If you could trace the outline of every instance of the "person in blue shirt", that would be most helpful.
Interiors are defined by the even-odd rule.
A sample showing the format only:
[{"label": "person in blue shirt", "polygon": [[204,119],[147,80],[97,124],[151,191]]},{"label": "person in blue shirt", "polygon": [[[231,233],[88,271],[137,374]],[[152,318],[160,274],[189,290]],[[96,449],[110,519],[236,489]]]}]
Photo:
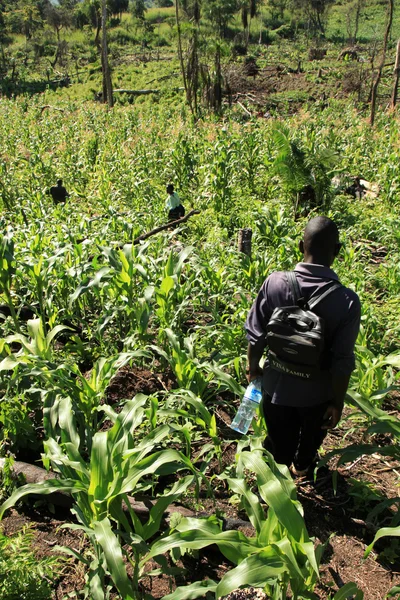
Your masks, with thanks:
[{"label": "person in blue shirt", "polygon": [[181,218],[185,215],[185,210],[182,204],[178,195],[174,190],[174,186],[171,184],[169,184],[166,189],[168,196],[166,202],[166,207],[168,211],[168,221],[175,221]]}]

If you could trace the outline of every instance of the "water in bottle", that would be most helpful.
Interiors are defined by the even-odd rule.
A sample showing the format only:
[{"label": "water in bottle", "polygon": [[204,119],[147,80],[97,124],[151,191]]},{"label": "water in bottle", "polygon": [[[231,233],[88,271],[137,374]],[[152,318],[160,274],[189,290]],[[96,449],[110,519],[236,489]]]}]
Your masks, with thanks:
[{"label": "water in bottle", "polygon": [[246,389],[244,396],[236,415],[230,426],[234,430],[242,434],[246,434],[250,426],[252,420],[255,414],[255,412],[261,401],[262,397],[262,390],[261,392],[262,382],[261,378],[257,378],[250,383]]}]

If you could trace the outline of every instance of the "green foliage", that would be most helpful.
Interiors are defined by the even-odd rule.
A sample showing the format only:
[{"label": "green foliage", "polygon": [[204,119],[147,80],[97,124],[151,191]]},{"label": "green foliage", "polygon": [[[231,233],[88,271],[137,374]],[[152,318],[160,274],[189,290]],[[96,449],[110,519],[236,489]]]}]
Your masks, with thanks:
[{"label": "green foliage", "polygon": [[[325,211],[338,222],[344,246],[335,267],[343,283],[359,292],[363,306],[362,329],[356,347],[357,366],[348,398],[351,422],[365,437],[363,444],[336,449],[341,464],[366,453],[398,458],[399,419],[385,411],[385,397],[398,389],[398,292],[399,286],[398,183],[398,122],[381,114],[374,134],[351,105],[330,101],[323,112],[317,105],[287,119],[286,128],[276,125],[276,118],[244,120],[235,107],[220,120],[206,114],[201,122],[191,124],[181,106],[177,60],[141,63],[134,58],[126,74],[134,88],[166,76],[158,104],[144,97],[135,107],[117,105],[111,113],[99,105],[80,101],[73,86],[63,100],[48,90],[41,98],[20,97],[0,100],[2,228],[1,250],[1,302],[3,308],[0,373],[1,453],[19,452],[24,445],[38,453],[44,436],[46,463],[61,475],[40,490],[72,490],[78,525],[86,535],[91,550],[78,556],[87,572],[87,586],[93,598],[104,597],[108,586],[128,597],[135,594],[151,558],[156,556],[163,574],[172,573],[156,552],[174,540],[173,558],[189,549],[203,549],[215,539],[234,566],[222,582],[196,583],[175,593],[177,598],[228,592],[232,585],[257,584],[280,596],[290,586],[300,596],[312,597],[318,569],[319,550],[311,549],[291,480],[270,461],[263,468],[261,454],[262,419],[252,421],[254,434],[239,442],[237,454],[242,457],[237,474],[230,465],[223,479],[257,527],[256,539],[221,530],[219,520],[171,522],[171,531],[161,519],[166,506],[189,495],[196,502],[196,480],[211,494],[224,465],[224,442],[219,430],[219,407],[232,416],[245,382],[245,317],[258,289],[270,271],[290,269],[301,258],[297,248],[305,220],[293,216],[293,198],[304,185],[313,185]],[[162,232],[136,244],[136,238],[165,222],[165,184],[172,180],[186,207],[202,210],[180,228]],[[331,173],[360,173],[380,185],[380,197],[354,201],[347,196],[329,197]],[[145,524],[121,511],[126,493],[151,494],[155,509]],[[120,389],[116,405],[110,405],[109,387],[120,370],[138,385],[153,387],[150,398],[133,397],[132,388]],[[54,206],[45,190],[62,176],[71,196],[65,206]],[[236,249],[238,228],[247,226],[253,228],[253,257],[241,256]],[[369,517],[378,528],[385,510],[399,504],[396,498],[369,508]],[[265,513],[246,475],[246,468],[255,473],[259,493],[270,509]],[[129,27],[129,14],[111,34],[142,35]],[[359,593],[353,584],[336,593],[338,599]],[[91,63],[93,87],[98,84],[98,62]],[[7,506],[36,487],[16,491]],[[115,66],[117,81],[124,82],[124,66]],[[381,447],[378,434],[389,436],[393,443]],[[140,379],[140,368],[153,372],[151,378]],[[356,488],[360,503],[369,490]],[[396,534],[399,523],[393,520],[389,531]],[[159,27],[172,32],[167,22]]]},{"label": "green foliage", "polygon": [[21,531],[11,536],[7,536],[0,532],[0,595],[3,600],[48,600],[52,597],[51,582],[56,578],[61,562],[59,557],[49,557],[37,559],[32,548],[34,537],[34,530],[25,526]]},{"label": "green foliage", "polygon": [[313,131],[303,144],[291,137],[289,127],[278,125],[273,132],[273,139],[277,148],[277,155],[273,164],[273,172],[280,177],[284,186],[295,205],[295,215],[300,208],[312,209],[316,208],[325,210],[329,209],[332,176],[338,160],[336,153],[326,146],[317,144]]}]

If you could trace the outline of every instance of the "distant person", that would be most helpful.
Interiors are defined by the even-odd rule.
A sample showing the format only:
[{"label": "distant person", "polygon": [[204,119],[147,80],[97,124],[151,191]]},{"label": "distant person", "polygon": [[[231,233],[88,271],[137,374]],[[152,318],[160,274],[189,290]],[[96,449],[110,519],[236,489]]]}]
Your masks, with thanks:
[{"label": "distant person", "polygon": [[366,188],[361,181],[361,179],[358,175],[357,177],[354,177],[352,185],[351,185],[345,189],[345,194],[351,195],[352,196],[357,199],[361,199],[365,194],[366,190]]},{"label": "distant person", "polygon": [[[271,452],[278,463],[288,465],[297,476],[310,475],[315,467],[318,450],[324,439],[328,429],[334,428],[340,420],[351,373],[355,367],[354,347],[360,324],[360,300],[355,292],[339,283],[338,277],[331,267],[341,247],[337,225],[327,217],[319,216],[310,220],[305,229],[303,239],[300,243],[300,250],[304,256],[303,262],[298,263],[292,272],[272,272],[264,282],[247,316],[246,327],[248,342],[249,382],[259,377],[263,377],[263,394],[262,407],[268,432],[264,447]],[[259,363],[267,346],[267,336],[274,311],[278,307],[288,307],[285,315],[288,320],[289,313],[294,317],[293,308],[311,306],[315,303],[312,313],[323,319],[325,347],[318,367],[311,367],[300,360],[308,355],[305,340],[301,349],[301,333],[309,319],[302,318],[299,311],[299,323],[297,336],[281,339],[279,355],[270,350],[262,370]],[[281,359],[283,353],[293,358]]]},{"label": "distant person", "polygon": [[58,180],[57,181],[57,186],[52,186],[50,189],[50,193],[54,202],[56,205],[60,203],[65,203],[67,198],[69,197],[69,194],[65,188],[62,184],[63,183],[61,179],[60,179]]},{"label": "distant person", "polygon": [[166,202],[166,208],[169,210],[168,215],[168,221],[175,221],[181,218],[185,215],[185,211],[184,207],[181,203],[180,199],[178,195],[174,190],[174,186],[171,184],[169,184],[166,189],[168,196]]}]

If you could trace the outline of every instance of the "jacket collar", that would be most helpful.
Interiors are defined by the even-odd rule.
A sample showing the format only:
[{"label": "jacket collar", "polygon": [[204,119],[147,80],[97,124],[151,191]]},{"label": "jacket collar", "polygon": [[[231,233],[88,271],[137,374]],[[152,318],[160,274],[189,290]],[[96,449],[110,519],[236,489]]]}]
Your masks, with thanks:
[{"label": "jacket collar", "polygon": [[331,269],[326,266],[317,264],[300,262],[296,266],[294,270],[302,275],[314,277],[323,278],[339,281],[338,275]]}]

